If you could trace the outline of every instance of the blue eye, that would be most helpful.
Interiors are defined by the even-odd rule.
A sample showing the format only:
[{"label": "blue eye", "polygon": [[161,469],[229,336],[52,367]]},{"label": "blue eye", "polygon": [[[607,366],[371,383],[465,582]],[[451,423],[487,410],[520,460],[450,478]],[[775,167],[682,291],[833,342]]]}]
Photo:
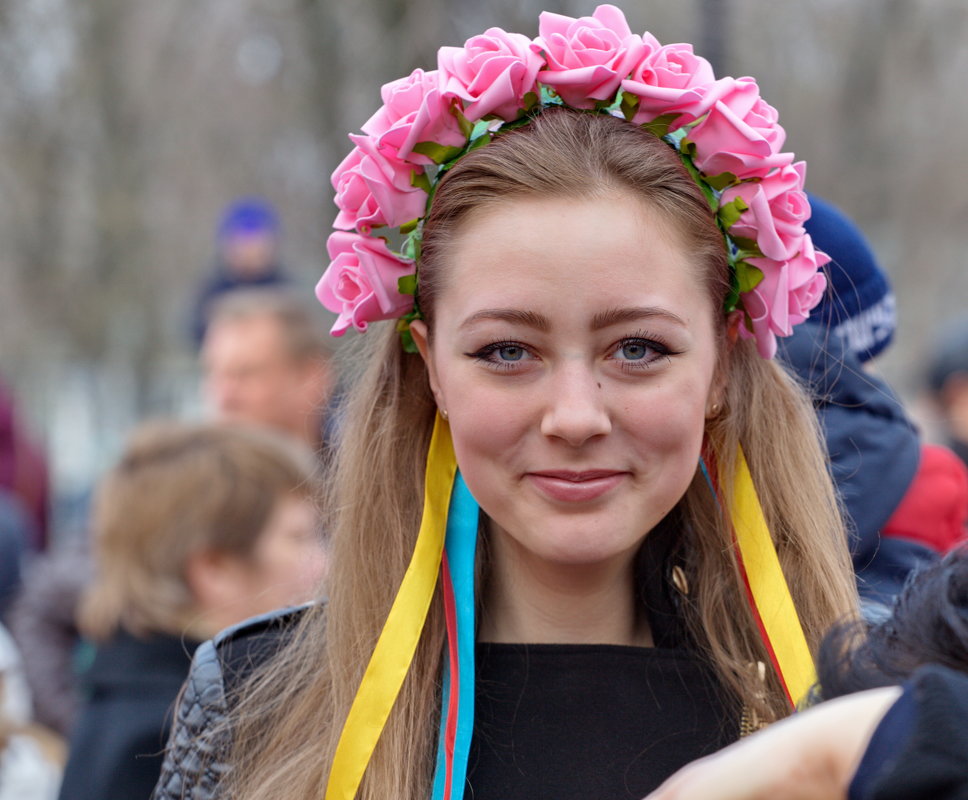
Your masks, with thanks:
[{"label": "blue eye", "polygon": [[622,368],[627,371],[650,368],[662,359],[674,354],[667,346],[653,338],[640,335],[623,338],[612,347],[610,358],[621,363]]},{"label": "blue eye", "polygon": [[498,348],[494,351],[502,361],[513,362],[520,361],[525,355],[525,349],[516,345],[509,345]]},{"label": "blue eye", "polygon": [[501,341],[489,344],[475,352],[464,353],[469,357],[489,365],[494,368],[499,368],[508,370],[524,368],[524,362],[533,361],[537,357],[528,347],[520,343],[512,341]]},{"label": "blue eye", "polygon": [[640,341],[635,340],[624,342],[621,346],[618,351],[623,359],[630,360],[641,360],[647,357],[650,348],[644,343]]}]

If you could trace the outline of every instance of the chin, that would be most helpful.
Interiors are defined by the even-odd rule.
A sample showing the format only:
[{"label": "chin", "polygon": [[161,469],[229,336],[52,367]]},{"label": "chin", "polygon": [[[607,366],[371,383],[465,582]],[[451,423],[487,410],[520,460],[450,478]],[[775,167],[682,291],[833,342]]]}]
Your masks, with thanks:
[{"label": "chin", "polygon": [[644,536],[641,532],[617,532],[615,525],[603,520],[570,520],[566,523],[552,526],[547,524],[531,526],[525,529],[531,531],[527,536],[519,537],[509,533],[503,534],[515,541],[515,549],[522,555],[526,554],[541,561],[563,567],[595,567],[632,557],[642,543]]}]

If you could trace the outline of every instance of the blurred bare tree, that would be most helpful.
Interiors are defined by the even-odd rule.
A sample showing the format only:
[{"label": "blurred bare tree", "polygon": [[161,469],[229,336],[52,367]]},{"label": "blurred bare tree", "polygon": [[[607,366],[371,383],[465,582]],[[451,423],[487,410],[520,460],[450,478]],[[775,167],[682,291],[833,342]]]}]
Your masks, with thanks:
[{"label": "blurred bare tree", "polygon": [[[308,289],[324,266],[325,238],[332,213],[329,174],[346,150],[345,133],[357,129],[378,104],[379,85],[418,66],[433,67],[435,50],[494,25],[534,35],[541,7],[572,15],[590,13],[595,3],[572,0],[102,0],[0,0],[0,244],[0,371],[11,377],[67,466],[82,476],[133,420],[149,412],[177,412],[192,404],[193,359],[186,332],[190,293],[212,259],[212,232],[221,207],[236,195],[258,193],[275,202],[282,215],[284,259]],[[959,311],[968,291],[968,272],[962,268],[968,201],[962,187],[968,163],[962,141],[968,114],[962,76],[968,71],[968,4],[959,0],[694,0],[680,3],[642,0],[624,6],[634,29],[649,29],[661,40],[704,43],[719,69],[758,76],[766,98],[780,109],[792,149],[810,162],[809,187],[841,206],[865,228],[897,286],[903,327],[886,369],[901,384],[912,382],[935,320]]]}]

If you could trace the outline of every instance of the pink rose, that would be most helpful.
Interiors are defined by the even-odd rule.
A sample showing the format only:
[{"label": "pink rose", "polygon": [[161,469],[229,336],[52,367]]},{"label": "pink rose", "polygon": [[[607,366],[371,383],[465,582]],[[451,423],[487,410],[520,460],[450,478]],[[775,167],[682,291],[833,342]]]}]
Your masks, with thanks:
[{"label": "pink rose", "polygon": [[390,251],[383,239],[336,230],[328,239],[327,248],[331,263],[316,286],[316,295],[322,305],[340,315],[331,330],[332,336],[342,336],[351,325],[364,332],[369,322],[400,317],[412,308],[414,300],[412,296],[400,294],[397,287],[399,278],[415,273],[413,263],[397,256]]},{"label": "pink rose", "polygon": [[566,104],[576,108],[593,108],[596,101],[610,100],[615,96],[621,83],[651,51],[653,39],[647,45],[641,37],[632,33],[622,11],[611,5],[599,5],[591,17],[573,18],[543,11],[539,19],[539,36],[531,47],[544,52],[548,67],[538,74],[539,81],[557,91]]},{"label": "pink rose", "polygon": [[694,144],[696,150],[694,158],[697,167],[708,176],[731,173],[741,179],[765,177],[771,170],[792,163],[792,154],[780,152],[785,140],[785,132],[779,124],[776,110],[760,98],[757,83],[751,78],[741,78],[733,81],[731,89],[711,106],[708,114],[689,131],[688,140]]},{"label": "pink rose", "polygon": [[805,162],[798,162],[772,172],[760,181],[744,182],[726,189],[720,203],[726,204],[740,197],[748,207],[730,229],[730,235],[755,240],[764,256],[779,261],[789,259],[800,251],[805,230],[804,225],[810,214],[809,200],[803,190],[806,166]]},{"label": "pink rose", "polygon": [[426,165],[433,163],[427,156],[413,152],[414,145],[423,142],[431,142],[447,147],[463,147],[466,140],[459,127],[456,116],[450,111],[449,103],[443,99],[440,89],[440,77],[437,71],[425,72],[417,68],[408,76],[386,84],[380,89],[384,104],[362,127],[363,132],[376,139],[376,150],[390,158],[417,164]]},{"label": "pink rose", "polygon": [[463,103],[463,113],[468,120],[476,121],[492,113],[507,121],[515,120],[524,106],[524,96],[530,92],[537,92],[536,77],[545,61],[531,49],[531,40],[522,34],[508,33],[499,28],[491,27],[483,34],[473,37],[466,42],[464,47],[443,47],[437,52],[443,97],[458,97]]},{"label": "pink rose", "polygon": [[740,325],[740,334],[746,338],[756,337],[758,352],[765,358],[772,358],[776,349],[775,336],[789,336],[793,327],[807,319],[810,311],[820,300],[826,286],[826,278],[820,268],[831,260],[825,253],[815,250],[810,235],[804,234],[801,251],[788,261],[783,262],[770,259],[750,258],[748,262],[763,272],[763,280],[751,291],[742,294],[743,307],[749,316],[753,329],[752,335]]},{"label": "pink rose", "polygon": [[622,90],[638,98],[639,104],[633,121],[637,124],[647,123],[664,114],[690,112],[690,117],[685,122],[698,118],[718,97],[700,89],[715,83],[715,76],[709,62],[694,54],[692,45],[684,43],[661,46],[656,42],[656,49],[641,62],[628,79],[622,81]]},{"label": "pink rose", "polygon": [[411,181],[415,166],[378,152],[375,139],[351,134],[349,138],[357,145],[336,169],[331,179],[336,192],[335,202],[340,210],[334,223],[334,227],[347,230],[355,228],[367,233],[372,227],[384,225],[396,227],[424,215],[427,198],[426,192],[413,186]]}]

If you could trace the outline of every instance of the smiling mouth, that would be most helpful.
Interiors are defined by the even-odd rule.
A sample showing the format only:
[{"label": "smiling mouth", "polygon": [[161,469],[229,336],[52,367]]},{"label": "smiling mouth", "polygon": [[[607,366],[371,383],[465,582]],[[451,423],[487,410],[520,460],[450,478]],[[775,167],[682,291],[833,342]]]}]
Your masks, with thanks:
[{"label": "smiling mouth", "polygon": [[607,470],[566,471],[555,470],[526,473],[525,478],[543,495],[555,501],[566,503],[581,503],[596,500],[618,486],[630,474],[623,471]]}]

